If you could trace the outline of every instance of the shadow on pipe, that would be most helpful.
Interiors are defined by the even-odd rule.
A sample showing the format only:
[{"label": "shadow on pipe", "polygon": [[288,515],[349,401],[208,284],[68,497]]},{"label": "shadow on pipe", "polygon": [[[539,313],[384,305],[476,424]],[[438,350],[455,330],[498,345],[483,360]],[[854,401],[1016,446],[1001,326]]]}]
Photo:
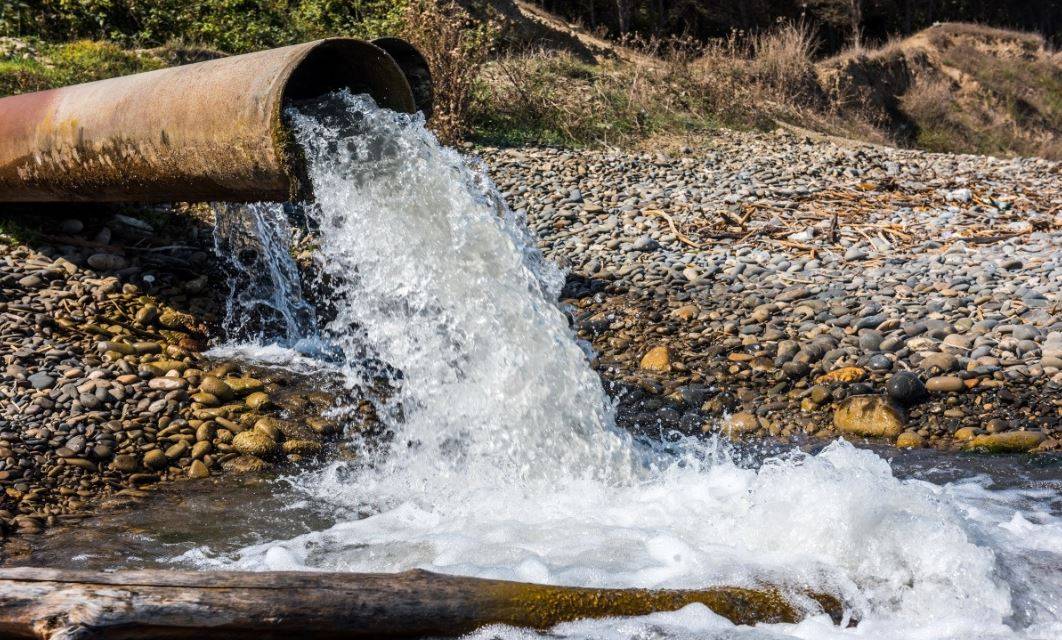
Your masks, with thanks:
[{"label": "shadow on pipe", "polygon": [[355,39],[335,38],[0,99],[0,202],[67,202],[284,201],[308,195],[297,150],[281,116],[284,105],[344,88],[371,95],[379,105],[401,112],[432,111],[432,83],[425,60],[411,44],[391,37],[371,43]]}]

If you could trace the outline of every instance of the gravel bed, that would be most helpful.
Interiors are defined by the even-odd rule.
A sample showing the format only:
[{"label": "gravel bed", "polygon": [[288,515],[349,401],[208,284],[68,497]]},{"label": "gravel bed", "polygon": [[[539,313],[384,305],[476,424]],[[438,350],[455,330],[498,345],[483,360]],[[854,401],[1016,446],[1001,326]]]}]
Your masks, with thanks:
[{"label": "gravel bed", "polygon": [[29,534],[88,515],[101,506],[118,506],[139,500],[160,483],[182,479],[205,479],[227,472],[247,472],[317,456],[338,425],[320,416],[335,398],[323,383],[202,356],[224,292],[210,282],[217,276],[208,253],[211,239],[208,225],[176,238],[172,229],[159,234],[144,220],[116,214],[101,220],[35,218],[40,228],[23,230],[26,237],[3,237],[0,251],[0,541],[9,533]]},{"label": "gravel bed", "polygon": [[541,148],[477,149],[510,206],[526,214],[545,254],[571,271],[565,296],[580,336],[591,342],[598,356],[594,364],[626,400],[625,420],[637,428],[718,431],[757,437],[836,436],[885,438],[904,446],[970,447],[995,451],[1058,449],[1062,411],[1062,329],[1059,292],[1062,281],[1062,196],[1059,164],[1040,159],[1007,159],[933,154],[868,146],[850,147],[778,133],[721,132],[702,148],[673,155]]}]

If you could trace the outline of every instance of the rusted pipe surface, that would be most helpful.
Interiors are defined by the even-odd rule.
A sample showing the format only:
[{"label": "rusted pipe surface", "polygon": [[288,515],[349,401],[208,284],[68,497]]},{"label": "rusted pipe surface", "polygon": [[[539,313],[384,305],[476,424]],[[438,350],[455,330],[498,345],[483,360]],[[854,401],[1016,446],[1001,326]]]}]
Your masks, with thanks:
[{"label": "rusted pipe surface", "polygon": [[290,136],[280,117],[287,100],[305,99],[346,87],[357,93],[369,93],[381,106],[412,113],[417,105],[401,66],[382,48],[361,40],[335,38],[62,88],[0,99],[0,202],[102,202],[233,201],[286,200],[301,192],[300,171]]}]

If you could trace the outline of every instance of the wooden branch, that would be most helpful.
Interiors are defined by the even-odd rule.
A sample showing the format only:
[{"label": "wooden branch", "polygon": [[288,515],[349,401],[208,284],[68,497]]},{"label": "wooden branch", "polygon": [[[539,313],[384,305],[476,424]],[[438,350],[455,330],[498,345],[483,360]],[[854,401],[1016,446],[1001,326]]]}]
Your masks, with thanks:
[{"label": "wooden branch", "polygon": [[444,575],[423,571],[388,574],[293,572],[223,572],[127,571],[111,573],[30,568],[0,569],[0,637],[63,640],[150,638],[154,640],[235,638],[282,639],[392,638],[459,635],[491,623],[542,629],[574,619],[639,615],[676,609],[697,602],[738,624],[799,621],[808,610],[822,609],[839,623],[843,607],[837,598],[820,594],[798,593],[785,596],[777,589],[758,590],[726,587],[696,590],[596,589],[552,586]]}]

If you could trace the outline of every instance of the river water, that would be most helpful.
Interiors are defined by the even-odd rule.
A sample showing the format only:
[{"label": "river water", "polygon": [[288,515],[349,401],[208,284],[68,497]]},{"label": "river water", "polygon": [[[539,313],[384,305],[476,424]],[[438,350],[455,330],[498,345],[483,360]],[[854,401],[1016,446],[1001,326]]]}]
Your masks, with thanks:
[{"label": "river water", "polygon": [[[316,247],[317,294],[327,290],[328,312],[311,318],[290,269],[280,264],[272,279],[283,295],[255,295],[269,307],[298,306],[279,315],[284,331],[222,346],[222,354],[331,369],[353,388],[366,388],[386,374],[394,391],[377,409],[393,437],[356,461],[337,462],[272,482],[184,498],[180,519],[162,505],[96,524],[116,541],[77,557],[88,566],[184,566],[257,570],[397,571],[415,567],[456,574],[581,586],[680,587],[774,583],[838,593],[862,623],[842,630],[820,614],[795,625],[736,627],[700,606],[639,618],[571,623],[554,628],[548,638],[874,638],[889,639],[1062,638],[1062,475],[1057,458],[959,456],[932,452],[875,451],[845,443],[768,453],[695,438],[660,444],[637,440],[614,426],[614,409],[555,301],[563,276],[538,254],[524,222],[504,205],[483,170],[435,141],[419,118],[379,110],[366,98],[340,94],[288,114],[307,156],[316,202],[303,210]],[[527,630],[489,628],[474,637],[533,638],[542,635]],[[286,231],[270,226],[271,245],[287,252]],[[257,205],[259,220],[283,223],[270,205]],[[71,556],[58,537],[40,553]]]}]

